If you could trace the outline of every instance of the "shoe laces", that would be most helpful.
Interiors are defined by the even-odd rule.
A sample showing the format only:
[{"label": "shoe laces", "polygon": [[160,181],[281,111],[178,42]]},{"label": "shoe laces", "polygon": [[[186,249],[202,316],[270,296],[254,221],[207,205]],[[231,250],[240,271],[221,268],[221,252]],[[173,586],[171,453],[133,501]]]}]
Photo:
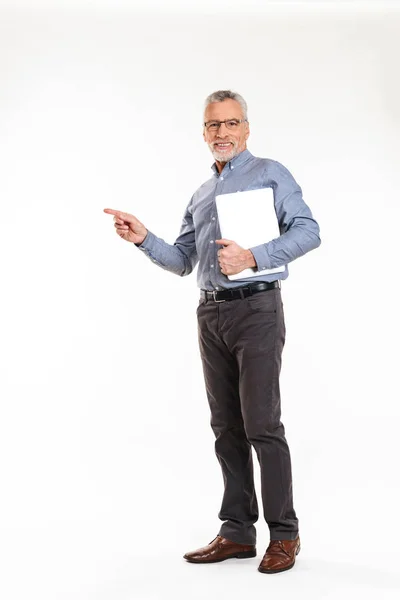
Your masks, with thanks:
[{"label": "shoe laces", "polygon": [[272,540],[269,545],[267,550],[268,554],[281,554],[282,551],[285,555],[286,554],[290,559],[291,557],[290,553],[286,550],[281,540]]}]

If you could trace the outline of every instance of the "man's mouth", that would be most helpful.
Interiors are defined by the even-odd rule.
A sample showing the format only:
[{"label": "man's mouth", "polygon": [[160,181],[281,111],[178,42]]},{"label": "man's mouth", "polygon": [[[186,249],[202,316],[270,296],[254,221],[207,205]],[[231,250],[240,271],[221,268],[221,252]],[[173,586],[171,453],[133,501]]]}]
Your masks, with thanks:
[{"label": "man's mouth", "polygon": [[214,146],[219,150],[225,151],[231,147],[232,145],[232,143],[228,142],[230,143],[215,143]]}]

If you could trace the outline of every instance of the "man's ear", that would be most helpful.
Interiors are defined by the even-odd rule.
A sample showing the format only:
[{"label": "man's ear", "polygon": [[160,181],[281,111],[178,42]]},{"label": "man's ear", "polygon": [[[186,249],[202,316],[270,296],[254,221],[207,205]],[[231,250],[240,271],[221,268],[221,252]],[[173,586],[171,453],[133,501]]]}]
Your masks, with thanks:
[{"label": "man's ear", "polygon": [[248,122],[247,121],[246,126],[245,139],[247,140],[250,134],[250,127]]}]

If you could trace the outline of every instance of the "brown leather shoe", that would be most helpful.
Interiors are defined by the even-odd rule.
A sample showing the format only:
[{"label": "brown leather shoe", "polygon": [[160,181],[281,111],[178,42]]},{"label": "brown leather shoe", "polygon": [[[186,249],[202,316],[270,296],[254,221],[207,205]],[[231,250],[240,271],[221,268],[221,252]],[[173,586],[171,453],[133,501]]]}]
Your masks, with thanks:
[{"label": "brown leather shoe", "polygon": [[269,545],[259,566],[258,570],[263,573],[278,573],[294,567],[296,555],[300,552],[300,539],[298,535],[295,540],[272,540]]},{"label": "brown leather shoe", "polygon": [[256,556],[256,549],[255,545],[238,544],[218,535],[215,539],[206,546],[185,554],[184,557],[187,561],[194,563],[208,563],[219,562],[231,558],[248,558]]}]

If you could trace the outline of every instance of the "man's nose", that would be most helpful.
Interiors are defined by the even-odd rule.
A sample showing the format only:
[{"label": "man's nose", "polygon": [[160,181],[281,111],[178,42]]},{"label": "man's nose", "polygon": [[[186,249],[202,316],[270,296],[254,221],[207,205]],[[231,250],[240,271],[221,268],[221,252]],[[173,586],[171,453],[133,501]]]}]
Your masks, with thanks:
[{"label": "man's nose", "polygon": [[227,128],[225,123],[221,123],[217,132],[217,136],[222,137],[222,136],[227,134],[228,132],[228,128]]}]

